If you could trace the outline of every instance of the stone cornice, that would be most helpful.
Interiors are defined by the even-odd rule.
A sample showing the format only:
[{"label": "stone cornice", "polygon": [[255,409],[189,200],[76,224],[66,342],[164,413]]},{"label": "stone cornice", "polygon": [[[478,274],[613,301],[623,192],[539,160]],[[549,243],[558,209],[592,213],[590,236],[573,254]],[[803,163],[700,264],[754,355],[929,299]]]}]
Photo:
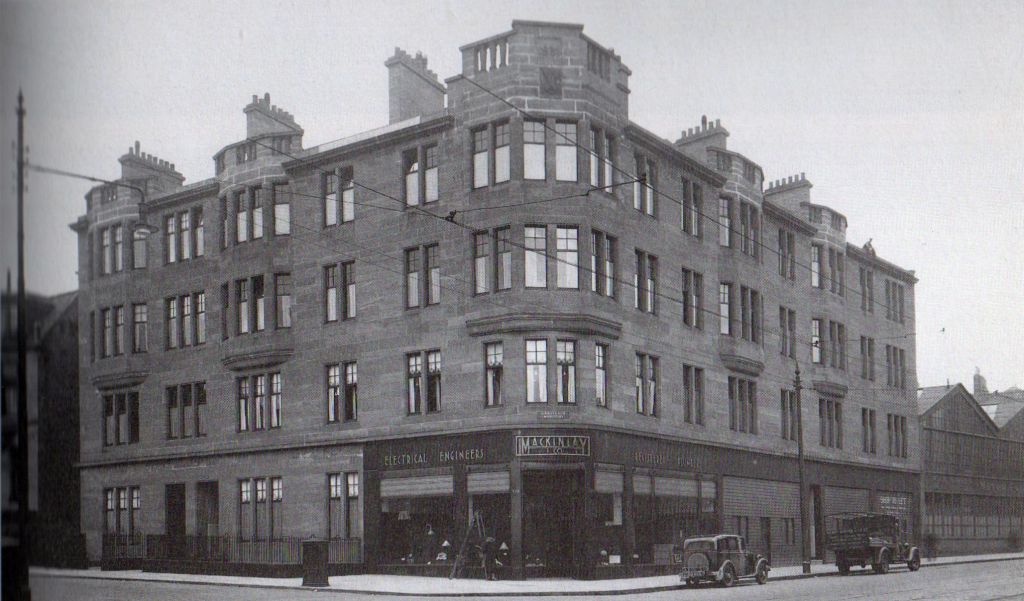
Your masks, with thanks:
[{"label": "stone cornice", "polygon": [[247,352],[230,355],[226,356],[221,359],[222,364],[228,369],[232,371],[243,371],[252,369],[272,367],[282,364],[291,358],[294,354],[294,349],[278,349]]},{"label": "stone cornice", "polygon": [[812,236],[816,234],[817,230],[814,226],[767,199],[765,199],[762,204],[766,216],[781,222],[788,227],[806,234]]},{"label": "stone cornice", "polygon": [[465,322],[470,336],[482,336],[543,331],[569,332],[584,335],[597,335],[617,340],[621,336],[622,323],[584,314],[540,313],[516,313],[512,314],[479,318]]},{"label": "stone cornice", "polygon": [[913,272],[899,267],[866,251],[862,248],[849,243],[846,243],[846,249],[847,255],[866,263],[884,271],[889,275],[895,278],[912,285],[916,284],[918,280]]},{"label": "stone cornice", "polygon": [[755,377],[759,376],[763,370],[765,366],[763,362],[734,354],[722,352],[719,355],[721,361],[727,369]]},{"label": "stone cornice", "polygon": [[128,372],[120,372],[97,375],[92,378],[91,382],[97,390],[104,391],[136,387],[145,381],[150,372],[138,371],[130,371]]},{"label": "stone cornice", "polygon": [[683,152],[669,141],[656,135],[633,122],[629,122],[623,130],[627,137],[634,141],[638,141],[650,150],[656,151],[675,160],[680,167],[703,178],[718,187],[723,186],[727,180],[725,176],[711,169],[697,160]]},{"label": "stone cornice", "polygon": [[849,388],[845,385],[840,383],[827,380],[813,380],[813,389],[823,394],[839,397],[845,397]]}]

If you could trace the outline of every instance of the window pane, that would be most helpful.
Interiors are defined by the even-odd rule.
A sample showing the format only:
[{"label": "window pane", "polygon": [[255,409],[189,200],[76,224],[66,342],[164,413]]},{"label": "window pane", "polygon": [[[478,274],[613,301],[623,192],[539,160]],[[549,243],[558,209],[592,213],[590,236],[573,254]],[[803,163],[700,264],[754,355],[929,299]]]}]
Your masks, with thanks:
[{"label": "window pane", "polygon": [[562,288],[578,288],[578,228],[568,228],[558,227],[557,232],[557,287]]},{"label": "window pane", "polygon": [[547,357],[545,340],[526,340],[527,382],[527,403],[547,402],[547,389],[546,366]]},{"label": "window pane", "polygon": [[524,178],[531,180],[542,180],[546,178],[545,167],[545,132],[543,122],[535,121],[525,121],[524,126]]},{"label": "window pane", "polygon": [[525,227],[525,244],[526,248],[525,255],[525,287],[546,287],[546,229],[542,227],[529,227]]}]

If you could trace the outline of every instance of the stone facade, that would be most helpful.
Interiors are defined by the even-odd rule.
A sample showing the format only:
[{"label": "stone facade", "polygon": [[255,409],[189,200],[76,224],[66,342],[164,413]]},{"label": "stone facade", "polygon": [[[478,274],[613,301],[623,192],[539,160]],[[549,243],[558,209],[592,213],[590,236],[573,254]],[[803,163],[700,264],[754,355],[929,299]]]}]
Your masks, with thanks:
[{"label": "stone facade", "polygon": [[[914,275],[845,240],[845,217],[809,201],[810,183],[802,175],[767,187],[760,166],[725,147],[728,133],[717,121],[691,128],[674,144],[628,120],[629,70],[614,52],[587,38],[578,25],[515,21],[512,30],[462,48],[463,72],[446,80],[447,108],[439,111],[425,59],[399,51],[388,61],[393,97],[389,125],[330,144],[305,148],[296,120],[263,97],[247,105],[248,137],[215,154],[215,177],[185,186],[171,164],[133,150],[122,159],[125,186],[101,186],[88,193],[88,213],[73,225],[80,237],[81,304],[81,358],[82,520],[92,559],[100,558],[106,490],[140,486],[139,533],[165,532],[164,485],[185,482],[186,530],[196,532],[192,501],[198,482],[218,481],[219,533],[230,534],[238,527],[239,480],[261,475],[283,478],[284,528],[288,536],[327,536],[327,473],[355,471],[364,485],[358,496],[367,525],[364,544],[368,568],[391,561],[377,556],[381,474],[361,468],[363,449],[431,436],[531,430],[621,432],[640,439],[750,453],[787,467],[760,477],[794,482],[797,443],[783,436],[780,391],[791,389],[797,362],[802,372],[805,442],[820,509],[828,507],[829,486],[858,487],[875,507],[885,492],[878,481],[912,500],[919,464],[915,402]],[[280,426],[240,432],[239,378],[279,373],[282,384]],[[103,309],[143,303],[148,306],[146,352],[125,351],[103,358]],[[204,382],[203,436],[169,437],[168,387]],[[408,355],[420,353],[425,388],[432,350],[441,351],[439,411],[408,412]],[[358,364],[358,419],[329,421],[327,368],[349,362]],[[137,441],[104,445],[104,396],[138,394]],[[325,268],[354,262],[355,315],[328,320]],[[591,290],[594,231],[615,238],[612,295]],[[527,340],[546,340],[546,403],[527,404]],[[833,366],[812,363],[811,317],[823,319],[821,350],[831,357],[828,322],[843,323],[845,358]],[[485,406],[485,343],[502,343],[502,403]],[[182,327],[185,302],[198,324],[198,292],[204,292],[205,342],[168,346],[168,332]],[[574,343],[575,403],[558,403],[558,341]],[[527,287],[527,227],[544,227],[543,287]],[[638,413],[634,363],[641,353],[645,374],[656,358],[657,406]],[[652,311],[635,308],[633,284],[639,257],[656,268]],[[702,369],[703,419],[685,410],[684,365]],[[728,397],[737,379],[756,383],[756,411],[743,412]],[[683,269],[703,275],[699,306],[685,319]],[[732,283],[731,335],[719,334],[718,283]],[[628,529],[616,554],[623,565],[649,562],[649,548],[632,553],[637,535]],[[757,516],[725,516],[721,497],[713,514],[720,529],[748,517],[751,541],[764,539]],[[885,451],[887,414],[902,418],[904,448],[889,456]],[[525,509],[515,474],[533,468],[511,457],[513,532]],[[861,408],[876,411],[876,452],[861,449]],[[135,270],[130,232],[138,221],[158,230],[137,245],[147,264]],[[596,344],[606,345],[606,407],[597,403]],[[874,377],[861,377],[859,336],[875,339]],[[476,285],[475,232],[486,236],[487,287]],[[796,311],[793,344],[782,354],[779,306]],[[780,229],[792,236],[793,262],[781,276],[776,240]],[[829,250],[845,257],[843,284],[832,291],[827,277]],[[687,466],[686,473],[710,475],[721,492],[728,462]],[[901,348],[905,367],[886,384],[886,344]],[[104,229],[123,226],[123,269],[117,270],[116,245],[104,246]],[[510,289],[499,291],[495,260],[510,251]],[[811,287],[809,269],[812,245],[820,244],[822,285]],[[732,225],[728,247],[720,244],[719,206],[724,198]],[[861,307],[860,267],[873,273],[873,300]],[[265,328],[254,333],[255,292],[265,290]],[[416,261],[419,306],[409,308],[409,261]],[[577,261],[578,287],[560,287],[559,271]],[[623,495],[631,499],[633,462],[621,459]],[[787,562],[799,555],[795,541],[771,543]],[[510,549],[515,568],[524,568],[522,538]],[[558,244],[575,227],[577,255]],[[251,311],[245,334],[238,317],[243,298]],[[882,293],[898,284],[902,309]],[[422,103],[408,98],[417,78],[422,82]],[[829,420],[834,428],[826,445],[818,427]],[[174,300],[176,326],[169,325],[168,299]],[[202,257],[193,237],[202,221]],[[510,238],[500,244],[493,233],[507,227]],[[287,295],[274,292],[287,274]],[[696,202],[688,223],[683,206]],[[588,480],[583,499],[597,493]],[[459,497],[454,515],[467,515]],[[432,466],[434,477],[452,467]]]}]

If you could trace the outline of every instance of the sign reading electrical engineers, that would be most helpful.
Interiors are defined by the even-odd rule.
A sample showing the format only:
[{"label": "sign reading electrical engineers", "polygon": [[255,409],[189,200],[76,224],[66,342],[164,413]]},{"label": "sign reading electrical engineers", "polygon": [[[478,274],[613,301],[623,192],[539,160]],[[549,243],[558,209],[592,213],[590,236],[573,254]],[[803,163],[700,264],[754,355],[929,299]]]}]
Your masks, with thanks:
[{"label": "sign reading electrical engineers", "polygon": [[541,435],[539,436],[515,436],[515,452],[517,456],[590,456],[590,436]]}]

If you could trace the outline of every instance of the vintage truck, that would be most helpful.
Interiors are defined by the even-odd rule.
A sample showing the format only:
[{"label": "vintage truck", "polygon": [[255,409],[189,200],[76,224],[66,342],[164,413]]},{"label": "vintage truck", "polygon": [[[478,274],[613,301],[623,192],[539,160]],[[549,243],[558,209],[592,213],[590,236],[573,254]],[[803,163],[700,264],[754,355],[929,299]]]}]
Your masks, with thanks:
[{"label": "vintage truck", "polygon": [[767,580],[770,567],[767,560],[764,556],[750,552],[746,547],[743,537],[730,534],[720,534],[686,539],[683,544],[682,569],[680,575],[680,580],[690,586],[706,581],[714,581],[725,587],[732,587],[740,578],[754,577],[758,584],[764,584]]},{"label": "vintage truck", "polygon": [[835,554],[836,565],[841,574],[849,574],[851,565],[871,565],[875,573],[882,574],[887,573],[892,563],[906,563],[910,572],[920,569],[920,550],[904,539],[898,518],[892,515],[875,513],[842,513],[826,516],[826,547]]}]

